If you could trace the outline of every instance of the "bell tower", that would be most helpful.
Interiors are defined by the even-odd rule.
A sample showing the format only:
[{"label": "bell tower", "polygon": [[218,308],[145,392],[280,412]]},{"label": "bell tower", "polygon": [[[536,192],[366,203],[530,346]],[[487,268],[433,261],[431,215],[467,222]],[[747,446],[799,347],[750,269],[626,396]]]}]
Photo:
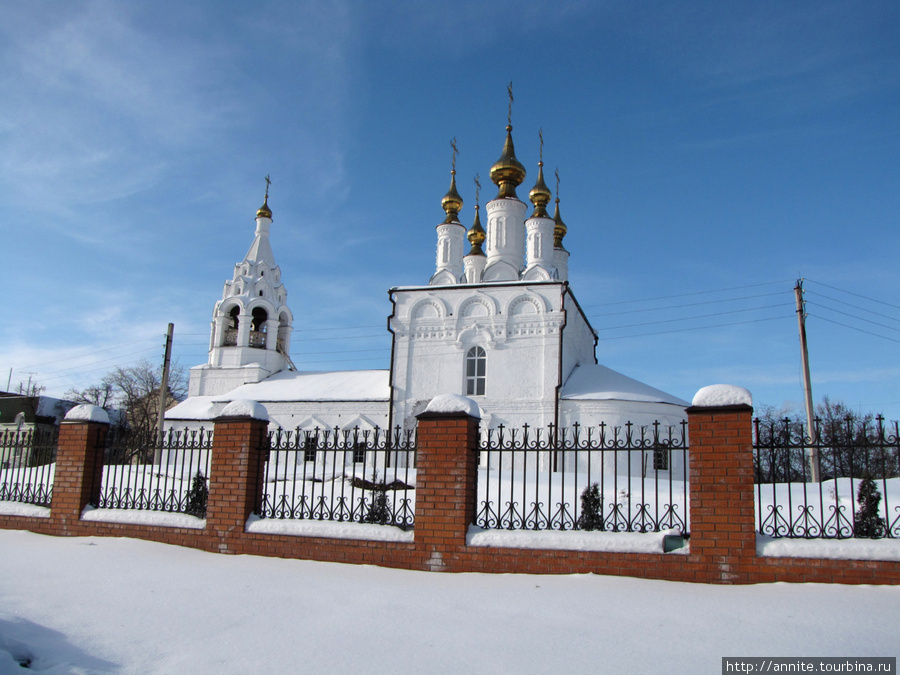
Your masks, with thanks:
[{"label": "bell tower", "polygon": [[244,259],[235,265],[232,278],[225,282],[221,300],[215,303],[211,328],[208,364],[191,369],[189,395],[214,395],[227,392],[240,385],[260,381],[276,373],[293,366],[289,356],[293,316],[286,303],[287,293],[281,279],[281,270],[275,262],[269,238],[272,215],[268,202],[270,180],[267,175],[264,203],[257,211],[255,237]]}]

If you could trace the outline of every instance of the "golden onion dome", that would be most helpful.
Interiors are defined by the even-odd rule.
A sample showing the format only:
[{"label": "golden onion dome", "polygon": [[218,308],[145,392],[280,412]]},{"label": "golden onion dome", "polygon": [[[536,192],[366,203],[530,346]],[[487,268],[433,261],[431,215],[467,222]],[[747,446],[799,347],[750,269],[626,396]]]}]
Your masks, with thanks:
[{"label": "golden onion dome", "polygon": [[272,220],[272,213],[267,203],[267,199],[268,195],[265,196],[264,203],[257,211],[256,217],[258,218],[263,217]]},{"label": "golden onion dome", "polygon": [[475,217],[473,226],[468,231],[467,238],[471,245],[471,251],[466,255],[477,255],[484,256],[482,245],[486,238],[486,233],[481,224],[478,205],[475,206]]},{"label": "golden onion dome", "polygon": [[463,201],[457,190],[455,177],[456,171],[452,169],[451,174],[451,184],[449,189],[442,199],[441,204],[446,216],[444,223],[451,223],[458,222],[458,215],[463,205]]},{"label": "golden onion dome", "polygon": [[554,247],[557,249],[565,250],[562,241],[567,233],[567,227],[561,217],[559,207],[559,199],[557,196],[555,206],[555,211],[553,219],[555,221],[554,232]]},{"label": "golden onion dome", "polygon": [[535,185],[529,193],[529,198],[535,208],[531,217],[549,217],[546,208],[552,197],[552,194],[545,183],[543,175],[543,162],[539,160],[539,174]]},{"label": "golden onion dome", "polygon": [[526,174],[525,167],[519,162],[515,156],[514,146],[511,134],[512,126],[506,125],[507,136],[501,156],[490,169],[490,178],[499,188],[497,198],[517,198],[515,188],[524,181]]}]

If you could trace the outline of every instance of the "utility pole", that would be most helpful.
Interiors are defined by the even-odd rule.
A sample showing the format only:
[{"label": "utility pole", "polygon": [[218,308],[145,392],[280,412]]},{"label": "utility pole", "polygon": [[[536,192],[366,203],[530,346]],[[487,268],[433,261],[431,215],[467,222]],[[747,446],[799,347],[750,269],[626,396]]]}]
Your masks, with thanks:
[{"label": "utility pole", "polygon": [[808,354],[804,305],[802,298],[803,291],[802,284],[803,280],[799,278],[794,289],[796,301],[801,350],[802,367],[808,434],[810,441],[810,446],[807,451],[809,460],[811,482],[819,483],[819,461],[817,443],[817,435],[815,425]]},{"label": "utility pole", "polygon": [[174,327],[174,323],[169,323],[167,331],[164,355],[163,368],[160,386],[159,399],[157,446],[155,453],[154,464],[159,465],[161,458],[161,453],[164,437],[164,415],[166,408],[168,389],[168,382]]}]

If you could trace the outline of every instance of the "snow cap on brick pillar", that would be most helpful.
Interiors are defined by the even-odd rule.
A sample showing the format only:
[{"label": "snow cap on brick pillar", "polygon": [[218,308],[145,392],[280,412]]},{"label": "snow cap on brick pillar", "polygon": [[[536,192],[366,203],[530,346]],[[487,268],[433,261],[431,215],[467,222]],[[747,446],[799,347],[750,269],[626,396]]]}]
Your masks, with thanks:
[{"label": "snow cap on brick pillar", "polygon": [[89,404],[81,404],[72,408],[65,416],[64,420],[68,422],[94,422],[110,424],[109,416],[106,410],[98,406]]},{"label": "snow cap on brick pillar", "polygon": [[692,401],[692,406],[697,407],[720,407],[742,405],[752,406],[752,395],[748,389],[734,385],[720,384],[705,386],[697,391]]},{"label": "snow cap on brick pillar", "polygon": [[226,405],[219,416],[222,417],[247,417],[258,420],[269,421],[269,415],[267,409],[260,403],[255,401],[244,399],[235,399]]},{"label": "snow cap on brick pillar", "polygon": [[433,398],[426,407],[425,412],[438,413],[465,413],[474,418],[481,419],[482,415],[477,402],[470,398],[464,396],[453,394],[442,394]]}]

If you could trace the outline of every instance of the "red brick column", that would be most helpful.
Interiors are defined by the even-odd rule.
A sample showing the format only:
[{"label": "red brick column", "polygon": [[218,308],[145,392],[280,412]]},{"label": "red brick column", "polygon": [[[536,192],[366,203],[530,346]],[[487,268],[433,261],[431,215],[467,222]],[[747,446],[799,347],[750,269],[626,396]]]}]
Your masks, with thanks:
[{"label": "red brick column", "polygon": [[691,407],[687,409],[690,447],[690,555],[698,555],[707,566],[709,581],[721,583],[748,582],[748,565],[754,561],[756,546],[752,448],[752,408],[749,404],[718,407]]},{"label": "red brick column", "polygon": [[474,520],[477,483],[478,448],[478,430],[479,420],[461,412],[449,413],[426,412],[418,415],[415,541],[416,550],[426,555],[425,567],[434,571],[446,570],[457,549],[465,546],[468,527]]},{"label": "red brick column", "polygon": [[218,551],[225,553],[234,553],[236,539],[243,535],[247,518],[254,511],[261,486],[260,452],[267,442],[267,421],[244,417],[220,417],[215,420],[210,474],[210,487],[207,506],[207,531],[219,539]]},{"label": "red brick column", "polygon": [[79,522],[81,513],[87,504],[99,502],[101,474],[104,445],[109,424],[100,422],[78,421],[63,421],[60,426],[51,508],[51,522],[64,533],[68,533],[70,524]]}]

